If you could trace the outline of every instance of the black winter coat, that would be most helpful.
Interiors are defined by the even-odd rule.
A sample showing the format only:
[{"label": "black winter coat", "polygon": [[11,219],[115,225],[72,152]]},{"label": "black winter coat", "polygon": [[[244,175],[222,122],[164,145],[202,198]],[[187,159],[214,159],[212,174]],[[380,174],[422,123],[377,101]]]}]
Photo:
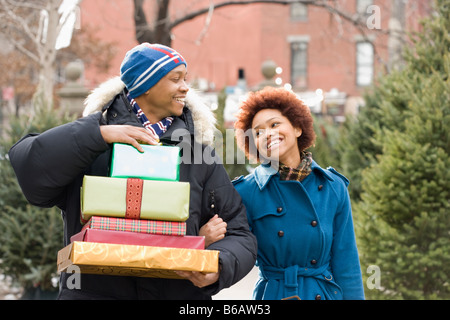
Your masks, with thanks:
[{"label": "black winter coat", "polygon": [[[190,182],[190,215],[187,221],[187,235],[198,235],[199,230],[216,212],[227,224],[227,233],[224,239],[210,245],[208,249],[220,251],[219,260],[221,267],[220,278],[216,283],[204,288],[197,288],[189,280],[179,280],[81,274],[81,290],[67,288],[67,279],[71,274],[61,273],[59,299],[208,299],[222,289],[232,285],[244,277],[254,266],[257,250],[255,237],[249,230],[245,209],[238,194],[233,187],[223,166],[217,162],[212,147],[196,144],[194,137],[194,123],[190,110],[185,107],[182,116],[175,118],[170,128],[160,139],[163,143],[180,145],[183,153],[180,168],[180,181]],[[104,142],[100,132],[100,125],[116,124],[141,126],[123,92],[102,108],[104,112],[97,112],[61,126],[53,128],[41,134],[29,134],[13,146],[9,152],[10,160],[24,194],[31,204],[42,207],[58,206],[61,210],[64,226],[64,246],[70,242],[70,237],[81,230],[80,217],[80,189],[84,175],[108,176],[111,156],[111,146]],[[198,150],[202,150],[203,156],[198,164]]]}]

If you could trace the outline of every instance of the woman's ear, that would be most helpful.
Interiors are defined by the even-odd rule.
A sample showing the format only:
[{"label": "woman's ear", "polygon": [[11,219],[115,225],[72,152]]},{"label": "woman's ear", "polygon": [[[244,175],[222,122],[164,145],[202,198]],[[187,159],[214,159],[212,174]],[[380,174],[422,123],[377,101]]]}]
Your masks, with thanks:
[{"label": "woman's ear", "polygon": [[294,132],[297,139],[298,138],[302,135],[302,129],[300,128],[294,128]]}]

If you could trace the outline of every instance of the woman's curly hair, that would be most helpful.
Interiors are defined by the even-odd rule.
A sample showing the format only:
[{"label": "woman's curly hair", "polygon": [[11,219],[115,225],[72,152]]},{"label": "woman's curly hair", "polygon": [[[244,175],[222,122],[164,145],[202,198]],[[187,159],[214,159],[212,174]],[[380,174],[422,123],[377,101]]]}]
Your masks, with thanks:
[{"label": "woman's curly hair", "polygon": [[293,92],[282,88],[267,87],[259,91],[250,93],[249,97],[243,102],[237,115],[237,121],[235,122],[236,138],[239,148],[243,150],[248,159],[252,158],[260,161],[258,153],[251,130],[252,122],[255,115],[260,111],[264,109],[277,109],[289,120],[293,126],[302,129],[302,134],[297,140],[300,153],[315,144],[316,135],[313,126],[313,119],[309,107],[304,104]]}]

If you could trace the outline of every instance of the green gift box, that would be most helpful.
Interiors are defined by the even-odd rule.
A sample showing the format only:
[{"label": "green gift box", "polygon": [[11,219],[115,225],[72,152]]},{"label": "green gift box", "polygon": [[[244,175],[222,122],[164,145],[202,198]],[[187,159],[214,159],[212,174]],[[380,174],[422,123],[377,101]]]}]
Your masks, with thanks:
[{"label": "green gift box", "polygon": [[148,145],[141,145],[144,150],[143,154],[131,145],[118,143],[114,143],[113,148],[110,175],[112,177],[126,178],[131,177],[153,180],[179,181],[180,148],[176,146]]},{"label": "green gift box", "polygon": [[117,178],[85,175],[83,179],[83,184],[81,190],[81,214],[83,220],[87,220],[94,215],[99,216],[122,217],[132,219],[140,219],[173,221],[185,221],[189,216],[189,208],[190,186],[188,182],[161,181],[155,180],[147,180],[131,178]]}]

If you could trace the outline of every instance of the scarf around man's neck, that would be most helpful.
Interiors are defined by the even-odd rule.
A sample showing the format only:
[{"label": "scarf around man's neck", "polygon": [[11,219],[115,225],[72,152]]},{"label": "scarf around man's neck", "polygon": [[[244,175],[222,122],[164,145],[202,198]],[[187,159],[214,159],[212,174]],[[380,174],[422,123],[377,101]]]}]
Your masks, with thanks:
[{"label": "scarf around man's neck", "polygon": [[280,175],[280,180],[286,181],[287,180],[292,180],[301,181],[305,178],[311,173],[312,156],[313,155],[309,152],[302,151],[300,155],[301,159],[300,165],[296,168],[291,168],[285,165],[280,163],[279,169]]},{"label": "scarf around man's neck", "polygon": [[173,119],[173,117],[167,117],[158,122],[154,124],[151,124],[150,122],[135,100],[128,94],[127,93],[127,97],[131,105],[134,112],[143,125],[145,129],[146,129],[157,135],[159,137],[166,132],[172,123]]}]

